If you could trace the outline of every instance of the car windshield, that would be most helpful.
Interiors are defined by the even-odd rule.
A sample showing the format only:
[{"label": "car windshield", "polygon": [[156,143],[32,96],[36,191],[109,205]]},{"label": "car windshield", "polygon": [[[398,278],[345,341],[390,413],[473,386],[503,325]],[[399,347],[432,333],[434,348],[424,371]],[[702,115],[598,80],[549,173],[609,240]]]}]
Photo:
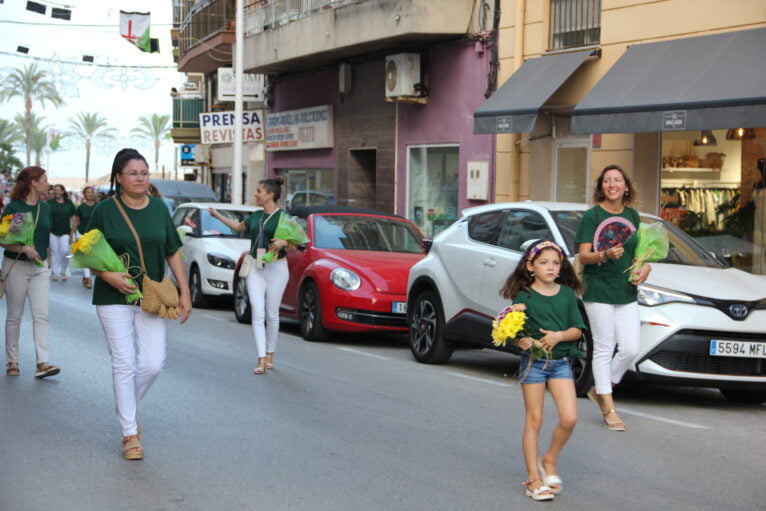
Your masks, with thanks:
[{"label": "car windshield", "polygon": [[[246,230],[240,233],[236,232],[219,220],[211,216],[207,209],[201,209],[201,233],[203,237],[215,237],[250,238]],[[218,209],[219,213],[224,216],[235,220],[241,222],[251,215],[253,211],[247,211],[223,209]]]},{"label": "car windshield", "polygon": [[[660,222],[668,231],[670,246],[668,256],[661,263],[718,268],[725,266],[695,240],[674,225],[659,219],[647,217],[641,217],[642,222],[649,223]],[[577,229],[585,211],[550,211],[565,241],[570,253],[575,254],[574,240]]]},{"label": "car windshield", "polygon": [[417,253],[422,253],[422,239],[415,228],[407,222],[389,218],[354,215],[315,215],[313,224],[314,228],[313,243],[318,248]]}]

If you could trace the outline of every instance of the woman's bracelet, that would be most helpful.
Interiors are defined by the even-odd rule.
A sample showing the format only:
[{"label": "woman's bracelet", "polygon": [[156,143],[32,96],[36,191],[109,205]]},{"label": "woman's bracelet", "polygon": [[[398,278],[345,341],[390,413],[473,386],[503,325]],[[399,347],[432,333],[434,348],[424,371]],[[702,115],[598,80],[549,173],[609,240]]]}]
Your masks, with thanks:
[{"label": "woman's bracelet", "polygon": [[601,262],[605,262],[608,258],[606,250],[604,251],[599,252],[600,256],[600,260]]}]

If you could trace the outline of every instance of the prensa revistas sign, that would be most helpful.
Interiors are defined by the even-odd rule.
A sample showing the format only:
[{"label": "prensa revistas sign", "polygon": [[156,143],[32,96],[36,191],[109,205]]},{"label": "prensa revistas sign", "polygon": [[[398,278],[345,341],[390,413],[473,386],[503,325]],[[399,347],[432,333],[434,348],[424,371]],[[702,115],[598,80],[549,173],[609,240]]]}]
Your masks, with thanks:
[{"label": "prensa revistas sign", "polygon": [[[235,114],[231,111],[225,112],[208,112],[199,114],[200,124],[200,138],[202,144],[228,144],[234,142],[234,134]],[[262,110],[243,111],[242,126],[242,138],[244,142],[263,141],[264,137],[262,121]]]},{"label": "prensa revistas sign", "polygon": [[267,114],[266,143],[268,151],[293,150],[300,150],[333,147],[333,118],[331,104],[307,108]]}]

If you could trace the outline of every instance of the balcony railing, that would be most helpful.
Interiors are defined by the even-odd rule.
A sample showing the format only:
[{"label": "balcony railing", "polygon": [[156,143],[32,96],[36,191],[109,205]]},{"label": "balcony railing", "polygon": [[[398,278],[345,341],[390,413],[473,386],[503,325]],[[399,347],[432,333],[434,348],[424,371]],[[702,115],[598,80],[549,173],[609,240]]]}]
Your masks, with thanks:
[{"label": "balcony railing", "polygon": [[184,55],[189,49],[216,32],[223,30],[234,30],[235,11],[230,2],[225,0],[199,0],[186,12],[183,21],[180,25],[180,54]]},{"label": "balcony railing", "polygon": [[256,0],[247,6],[246,11],[245,34],[251,34],[275,28],[313,15],[324,10],[362,2],[367,0]]},{"label": "balcony railing", "polygon": [[173,98],[173,128],[199,128],[199,114],[204,111],[204,100],[196,98],[189,99],[183,98]]}]

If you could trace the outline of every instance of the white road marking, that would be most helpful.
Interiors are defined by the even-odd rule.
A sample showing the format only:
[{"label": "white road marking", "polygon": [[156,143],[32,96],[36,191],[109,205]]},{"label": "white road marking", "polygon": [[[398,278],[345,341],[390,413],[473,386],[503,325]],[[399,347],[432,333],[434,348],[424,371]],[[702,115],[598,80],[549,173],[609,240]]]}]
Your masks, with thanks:
[{"label": "white road marking", "polygon": [[448,374],[462,378],[470,380],[482,382],[497,386],[504,387],[511,387],[514,385],[508,383],[498,382],[493,380],[471,376],[456,372],[448,371]]},{"label": "white road marking", "polygon": [[360,350],[350,348],[340,347],[336,347],[336,349],[343,351],[349,352],[366,356],[373,358],[385,360],[390,360],[390,358],[388,357],[370,353]]},{"label": "white road marking", "polygon": [[226,321],[226,322],[230,321],[230,320],[223,317],[219,317],[210,314],[200,313],[198,315],[206,318],[211,319],[222,321]]},{"label": "white road marking", "polygon": [[692,423],[667,418],[635,411],[633,410],[623,408],[625,407],[620,407],[617,413],[624,413],[662,422],[664,422],[676,425],[694,429],[709,429],[709,427]]}]

